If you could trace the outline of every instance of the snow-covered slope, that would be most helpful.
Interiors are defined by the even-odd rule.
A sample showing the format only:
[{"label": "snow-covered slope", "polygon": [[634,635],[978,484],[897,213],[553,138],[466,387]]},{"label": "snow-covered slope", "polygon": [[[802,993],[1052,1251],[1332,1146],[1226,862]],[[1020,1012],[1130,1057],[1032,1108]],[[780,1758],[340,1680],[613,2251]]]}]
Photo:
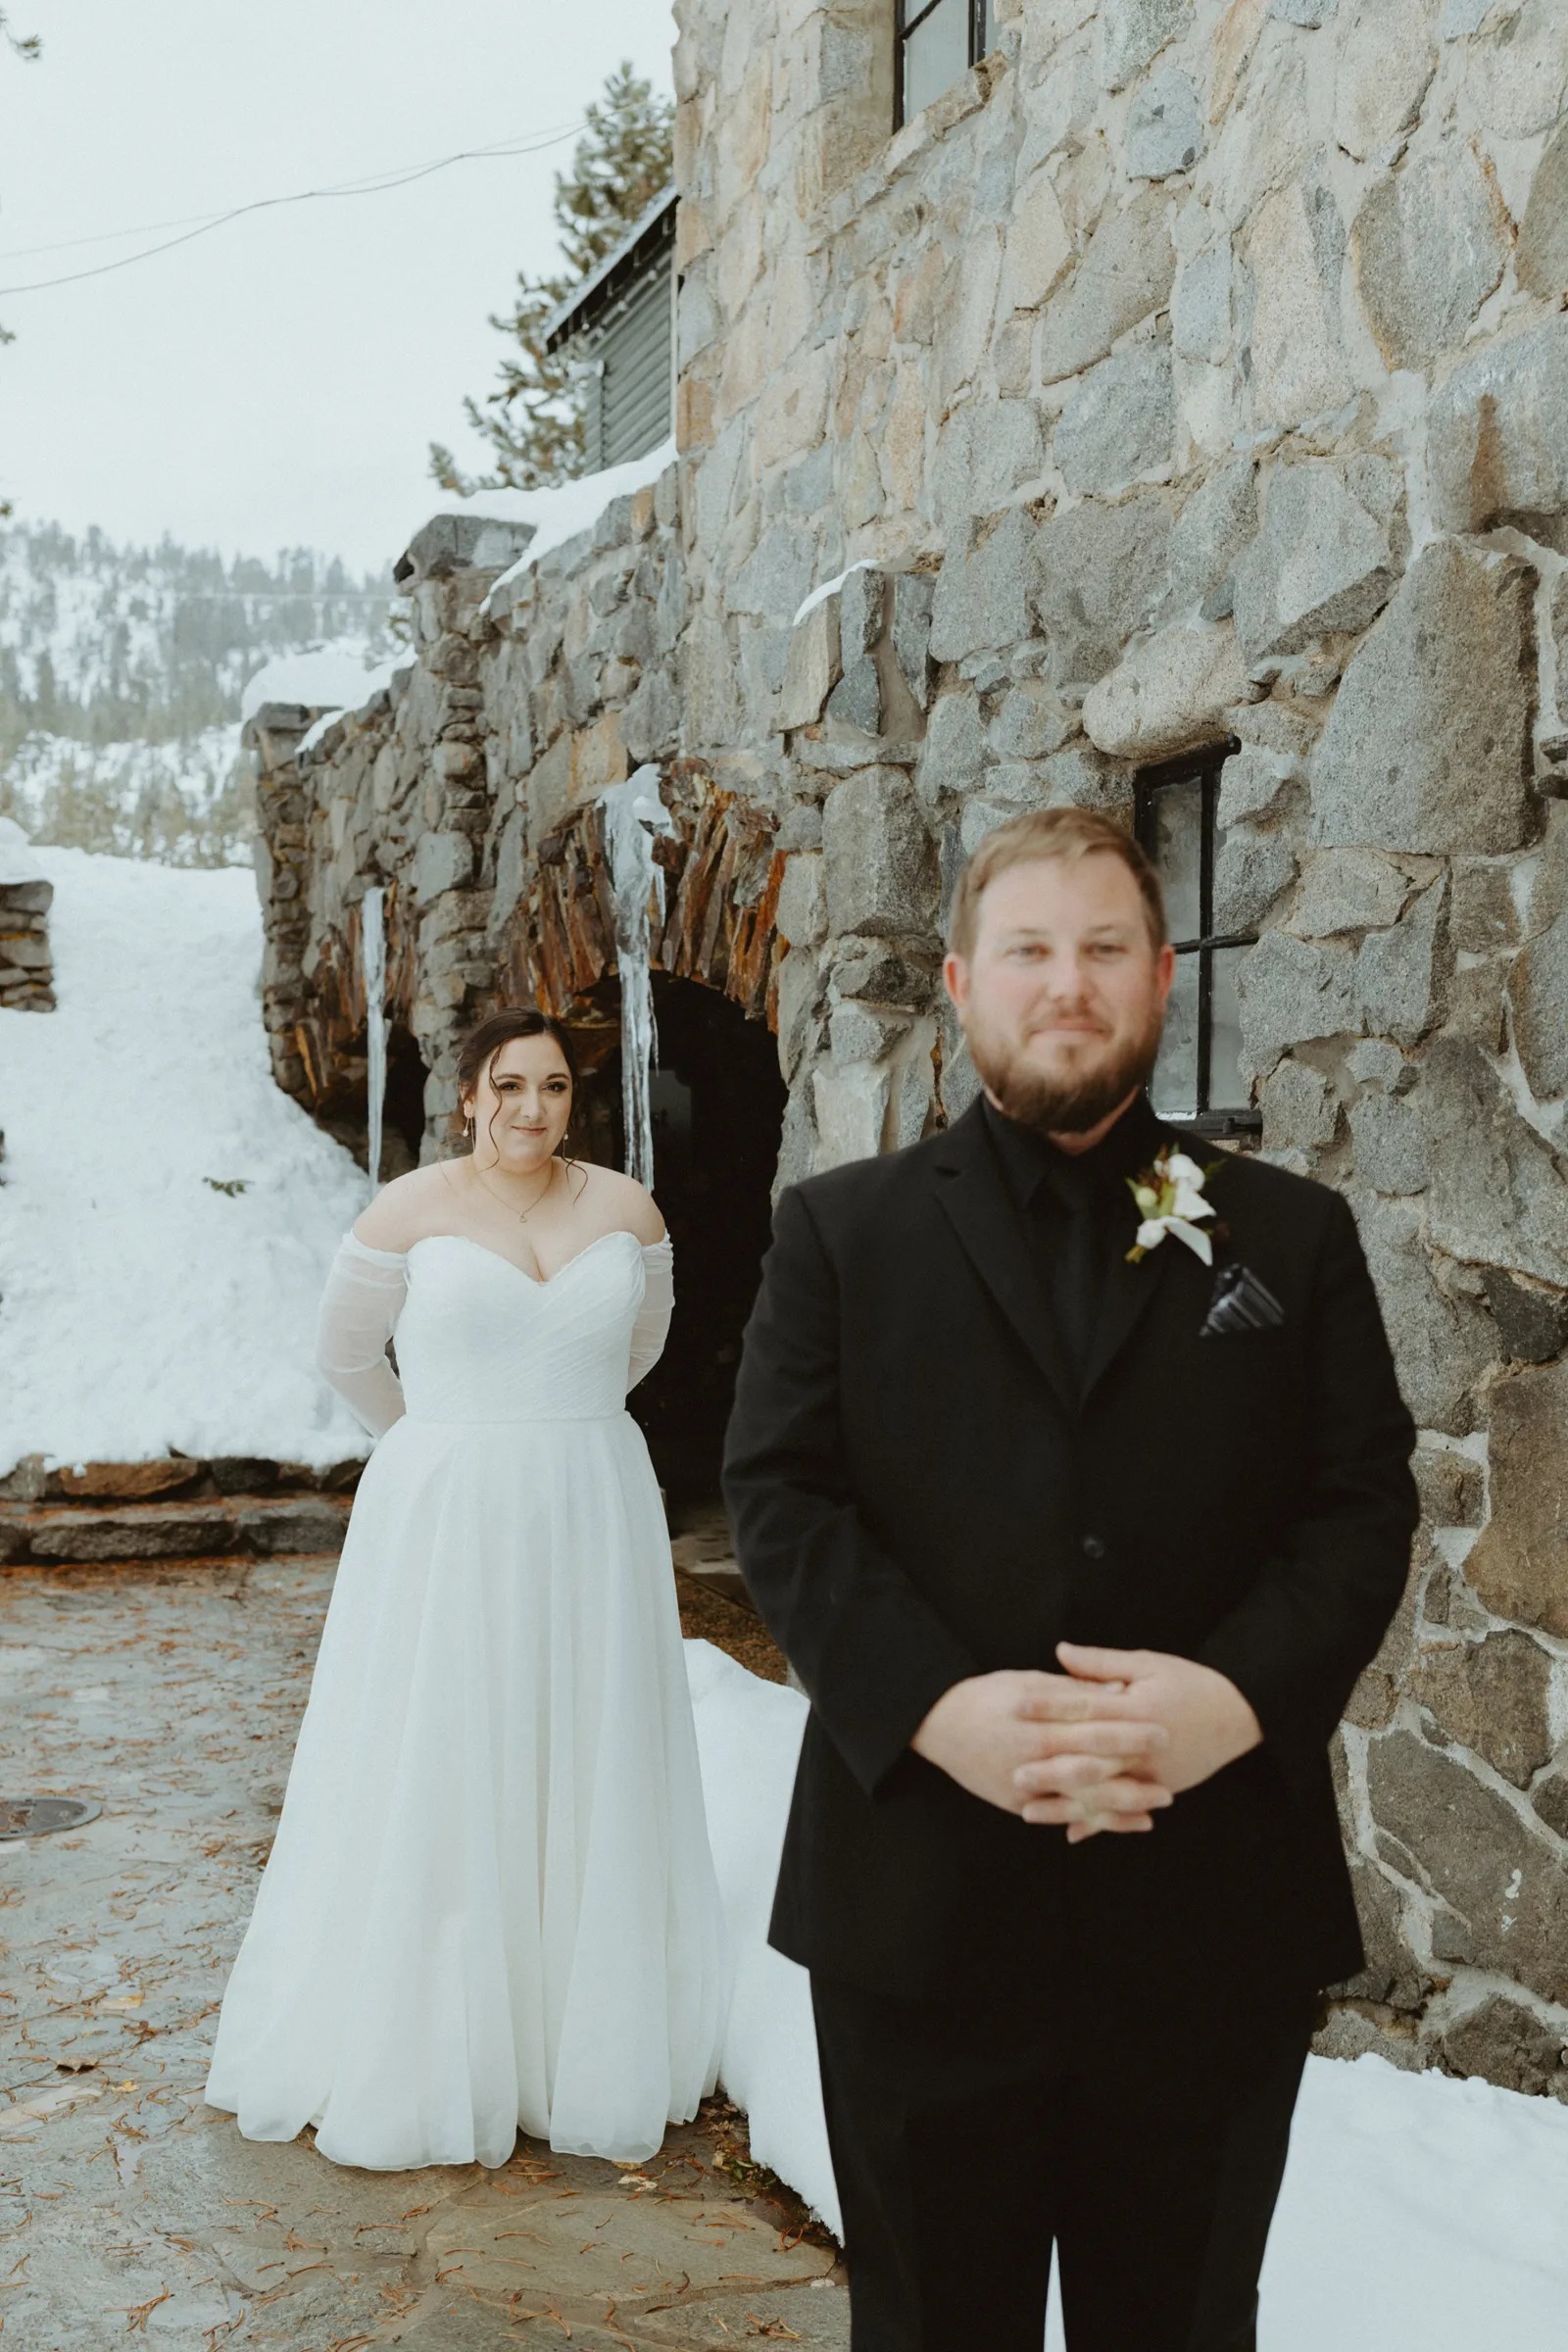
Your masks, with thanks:
[{"label": "snow-covered slope", "polygon": [[209,726],[188,742],[125,741],[95,745],[67,736],[37,732],[27,735],[11,755],[0,785],[6,809],[32,839],[182,866],[249,865],[255,827],[249,779],[240,765],[239,724]]},{"label": "snow-covered slope", "polygon": [[388,625],[392,580],[351,581],[341,564],[300,550],[265,562],[185,549],[169,540],[152,549],[117,546],[96,530],[76,537],[49,523],[0,529],[0,807],[38,840],[190,866],[248,861],[253,831],[249,778],[237,756],[246,681],[277,658],[321,662],[357,678],[395,651]]},{"label": "snow-covered slope", "polygon": [[198,1456],[236,1454],[324,1463],[366,1451],[365,1433],[319,1381],[312,1364],[317,1298],[336,1242],[368,1198],[363,1173],[270,1080],[257,993],[262,934],[252,875],[242,870],[187,871],[59,849],[35,852],[56,888],[51,922],[59,1010],[52,1014],[0,1012],[0,1123],[6,1135],[0,1198],[0,1473],[30,1452],[61,1460],[141,1460],[175,1449]]},{"label": "snow-covered slope", "polygon": [[270,656],[325,642],[380,640],[394,590],[390,578],[355,580],[337,564],[306,550],[289,551],[269,562],[185,548],[167,539],[155,549],[117,545],[96,529],[77,537],[52,524],[14,524],[0,531],[0,697],[15,736],[28,727],[95,740],[189,738],[203,727],[235,719],[245,679]]}]

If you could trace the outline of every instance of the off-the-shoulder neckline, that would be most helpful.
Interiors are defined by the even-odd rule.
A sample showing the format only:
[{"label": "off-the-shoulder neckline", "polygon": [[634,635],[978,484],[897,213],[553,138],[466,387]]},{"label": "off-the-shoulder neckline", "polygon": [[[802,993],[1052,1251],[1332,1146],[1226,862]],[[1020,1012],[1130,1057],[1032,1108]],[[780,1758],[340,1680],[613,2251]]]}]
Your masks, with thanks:
[{"label": "off-the-shoulder neckline", "polygon": [[368,1257],[394,1264],[405,1264],[416,1250],[432,1241],[455,1241],[466,1245],[509,1267],[537,1290],[549,1287],[604,1242],[619,1238],[629,1239],[647,1258],[666,1251],[672,1255],[672,1241],[667,1232],[658,1243],[643,1244],[627,1229],[621,1228],[597,1237],[543,1280],[530,1275],[515,1261],[468,1236],[461,1234],[437,1234],[418,1237],[407,1252],[383,1251],[364,1243],[351,1229],[344,1237],[344,1244]]}]

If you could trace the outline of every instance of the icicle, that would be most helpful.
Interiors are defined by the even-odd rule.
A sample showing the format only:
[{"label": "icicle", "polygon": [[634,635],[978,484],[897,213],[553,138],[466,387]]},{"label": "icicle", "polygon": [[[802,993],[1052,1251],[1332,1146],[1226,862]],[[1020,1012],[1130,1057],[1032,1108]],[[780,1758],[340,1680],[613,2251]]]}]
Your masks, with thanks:
[{"label": "icicle", "polygon": [[650,1077],[657,1054],[651,980],[651,900],[663,916],[663,876],[653,856],[653,833],[675,830],[660,797],[658,767],[640,766],[625,783],[609,788],[600,795],[606,853],[612,883],[621,1004],[621,1048],[626,1172],[651,1189],[654,1178]]},{"label": "icicle", "polygon": [[372,1194],[379,1185],[386,1074],[384,890],[378,886],[366,890],[362,906],[362,954],[367,1008],[368,1069],[368,1166]]}]

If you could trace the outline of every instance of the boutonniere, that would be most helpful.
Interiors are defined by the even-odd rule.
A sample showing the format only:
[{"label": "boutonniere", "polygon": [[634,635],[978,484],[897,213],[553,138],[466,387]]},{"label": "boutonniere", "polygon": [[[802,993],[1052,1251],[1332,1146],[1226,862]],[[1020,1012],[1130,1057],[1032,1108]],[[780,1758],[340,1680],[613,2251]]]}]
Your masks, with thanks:
[{"label": "boutonniere", "polygon": [[[1204,1169],[1173,1146],[1167,1145],[1157,1153],[1150,1167],[1127,1180],[1141,1216],[1134,1247],[1126,1253],[1128,1262],[1136,1263],[1173,1233],[1207,1266],[1213,1263],[1212,1236],[1202,1230],[1200,1221],[1214,1218],[1214,1206],[1204,1196],[1205,1182],[1225,1162],[1221,1160]],[[1223,1235],[1223,1227],[1215,1227],[1215,1234]]]}]

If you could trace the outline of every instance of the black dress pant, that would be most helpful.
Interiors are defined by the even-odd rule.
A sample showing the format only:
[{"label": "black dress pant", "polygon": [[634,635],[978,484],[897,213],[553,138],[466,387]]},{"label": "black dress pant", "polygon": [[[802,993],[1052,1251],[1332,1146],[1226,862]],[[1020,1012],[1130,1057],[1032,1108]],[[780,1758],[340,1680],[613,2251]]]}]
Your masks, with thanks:
[{"label": "black dress pant", "polygon": [[1124,2061],[1076,2065],[1056,2016],[1036,2015],[1016,1998],[921,2001],[871,1992],[812,1975],[812,1991],[830,2143],[844,2215],[855,2352],[1042,2352],[1052,2254],[1057,2247],[1069,2352],[1254,2352],[1258,2279],[1313,2020],[1304,2002],[1249,2038],[1242,2055],[1208,2065],[1141,2037],[1131,2019]]}]

